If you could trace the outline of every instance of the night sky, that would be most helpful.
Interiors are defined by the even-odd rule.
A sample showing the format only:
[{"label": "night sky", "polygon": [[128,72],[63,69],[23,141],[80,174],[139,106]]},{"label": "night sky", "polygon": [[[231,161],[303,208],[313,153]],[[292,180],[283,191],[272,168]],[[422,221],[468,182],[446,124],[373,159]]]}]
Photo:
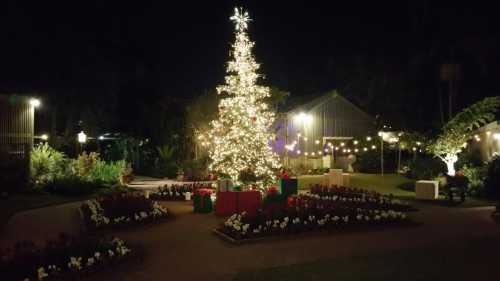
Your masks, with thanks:
[{"label": "night sky", "polygon": [[441,63],[460,63],[462,70],[455,108],[459,108],[484,96],[498,95],[500,25],[496,8],[469,1],[466,5],[459,2],[437,4],[432,1],[181,1],[133,1],[132,5],[124,1],[67,1],[56,3],[52,1],[10,1],[1,5],[0,88],[1,92],[36,92],[51,96],[73,95],[93,99],[113,93],[120,100],[129,100],[131,104],[140,97],[168,97],[187,100],[215,87],[223,81],[225,65],[228,59],[230,43],[233,39],[233,27],[229,19],[235,5],[248,9],[253,20],[249,30],[251,38],[256,42],[255,54],[265,76],[265,83],[290,92],[292,98],[307,97],[335,88],[373,115],[385,112],[389,119],[392,111],[406,111],[409,103],[422,103],[411,126],[418,127],[438,119],[435,96],[441,91],[447,92],[446,85],[440,88],[439,71]]}]

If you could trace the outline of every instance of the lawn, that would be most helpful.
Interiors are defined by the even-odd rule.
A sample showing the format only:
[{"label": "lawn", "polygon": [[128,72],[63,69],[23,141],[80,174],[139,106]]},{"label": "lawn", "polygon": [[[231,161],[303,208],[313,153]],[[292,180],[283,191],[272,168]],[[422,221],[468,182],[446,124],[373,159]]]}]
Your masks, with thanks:
[{"label": "lawn", "polygon": [[325,280],[346,281],[425,281],[429,280],[440,281],[498,280],[500,270],[498,266],[498,255],[500,251],[500,237],[484,237],[480,239],[470,239],[459,244],[446,243],[430,247],[407,250],[400,250],[388,253],[317,261],[316,262],[252,271],[239,272],[234,281],[250,281],[257,280],[276,281],[280,280],[293,281]]},{"label": "lawn", "polygon": [[[408,190],[412,185],[413,187],[415,181],[397,174],[386,174],[383,176],[379,174],[369,174],[353,173],[351,176],[351,186],[370,190],[374,190],[384,194],[392,194],[399,197],[413,197],[415,193]],[[311,175],[312,176],[299,176],[298,183],[300,189],[308,189],[311,184],[321,183],[321,176]]]}]

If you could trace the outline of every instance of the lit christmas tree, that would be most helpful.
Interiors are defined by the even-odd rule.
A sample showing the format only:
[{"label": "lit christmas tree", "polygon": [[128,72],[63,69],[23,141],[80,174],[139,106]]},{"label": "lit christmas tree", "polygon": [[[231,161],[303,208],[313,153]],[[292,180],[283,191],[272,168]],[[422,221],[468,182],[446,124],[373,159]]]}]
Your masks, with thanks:
[{"label": "lit christmas tree", "polygon": [[257,80],[261,77],[257,72],[259,67],[252,54],[252,48],[254,44],[248,37],[247,30],[250,19],[247,12],[235,8],[235,14],[230,18],[235,24],[235,41],[232,47],[232,59],[228,62],[225,84],[217,87],[218,93],[224,96],[219,103],[219,110],[218,119],[211,122],[210,138],[211,142],[210,151],[211,169],[229,176],[236,182],[241,182],[248,177],[254,177],[257,181],[268,182],[275,179],[277,170],[280,166],[279,158],[271,149],[269,143],[275,136],[270,130],[275,118],[275,114],[264,100],[270,96],[268,87],[257,85]]}]

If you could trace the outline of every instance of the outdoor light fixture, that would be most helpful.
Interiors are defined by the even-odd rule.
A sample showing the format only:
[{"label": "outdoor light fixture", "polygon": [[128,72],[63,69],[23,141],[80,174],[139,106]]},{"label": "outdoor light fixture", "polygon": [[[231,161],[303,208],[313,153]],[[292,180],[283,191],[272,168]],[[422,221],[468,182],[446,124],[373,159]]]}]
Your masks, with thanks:
[{"label": "outdoor light fixture", "polygon": [[87,139],[87,135],[82,131],[77,135],[78,142],[84,144],[82,143],[86,143]]},{"label": "outdoor light fixture", "polygon": [[40,137],[41,139],[45,141],[48,140],[49,136],[46,134],[42,134]]},{"label": "outdoor light fixture", "polygon": [[302,123],[306,125],[312,123],[312,116],[303,112],[301,112],[295,116],[295,120],[298,122]]},{"label": "outdoor light fixture", "polygon": [[35,98],[31,98],[29,101],[30,106],[33,106],[31,107],[36,108],[40,106],[41,105],[41,101],[40,100]]},{"label": "outdoor light fixture", "polygon": [[496,140],[500,140],[500,133],[494,133],[493,136],[494,139]]}]

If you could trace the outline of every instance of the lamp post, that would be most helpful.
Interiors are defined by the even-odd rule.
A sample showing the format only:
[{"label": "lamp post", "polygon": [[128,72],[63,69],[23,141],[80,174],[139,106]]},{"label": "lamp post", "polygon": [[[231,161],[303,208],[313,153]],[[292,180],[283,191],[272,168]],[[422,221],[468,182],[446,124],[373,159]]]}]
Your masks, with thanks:
[{"label": "lamp post", "polygon": [[87,136],[82,130],[81,132],[77,134],[77,138],[79,145],[79,149],[81,153],[83,151],[83,147],[87,140]]}]

